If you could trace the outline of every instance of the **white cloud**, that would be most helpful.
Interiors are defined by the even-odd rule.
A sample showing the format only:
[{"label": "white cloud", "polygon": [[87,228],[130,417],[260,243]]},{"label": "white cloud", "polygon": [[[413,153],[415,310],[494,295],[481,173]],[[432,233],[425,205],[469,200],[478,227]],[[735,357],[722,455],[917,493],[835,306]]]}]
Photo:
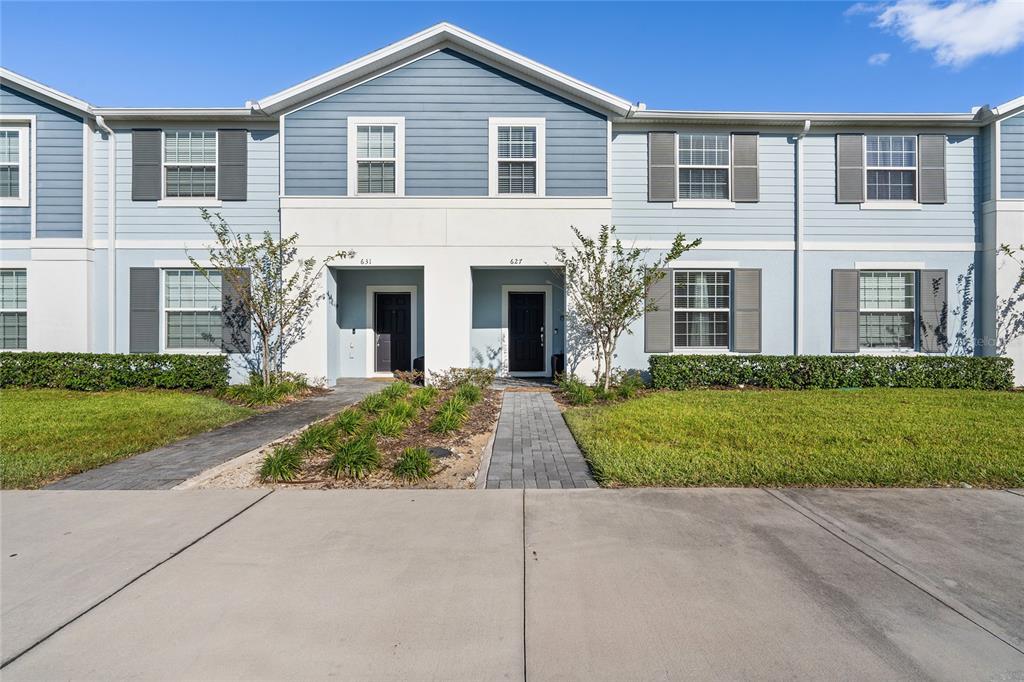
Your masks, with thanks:
[{"label": "white cloud", "polygon": [[940,3],[929,0],[899,0],[892,4],[881,5],[855,4],[847,10],[846,15],[867,13],[876,14],[875,26],[894,32],[916,49],[924,49],[932,52],[937,63],[955,68],[962,68],[979,57],[1009,52],[1024,43],[1024,3],[1019,0],[956,0],[946,3]]},{"label": "white cloud", "polygon": [[892,54],[885,52],[881,52],[870,55],[867,61],[870,66],[884,66],[889,60]]}]

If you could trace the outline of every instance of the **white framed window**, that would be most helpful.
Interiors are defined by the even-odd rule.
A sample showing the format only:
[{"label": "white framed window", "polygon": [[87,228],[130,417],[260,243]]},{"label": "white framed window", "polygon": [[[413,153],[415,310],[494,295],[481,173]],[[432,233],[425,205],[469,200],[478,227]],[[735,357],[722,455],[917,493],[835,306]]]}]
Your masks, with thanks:
[{"label": "white framed window", "polygon": [[379,118],[375,117],[348,117],[348,195],[353,196],[404,196],[404,117]]},{"label": "white framed window", "polygon": [[164,177],[164,198],[171,199],[217,198],[217,132],[213,130],[164,131],[163,171]]},{"label": "white framed window", "polygon": [[544,196],[546,188],[545,177],[545,118],[489,118],[489,160],[488,187],[490,196]]},{"label": "white framed window", "polygon": [[164,307],[163,316],[163,346],[166,350],[181,351],[219,351],[222,343],[222,306],[221,291],[222,285],[220,272],[216,270],[207,271],[209,278],[193,268],[163,270]]},{"label": "white framed window", "polygon": [[31,127],[25,126],[2,125],[0,129],[0,206],[29,206],[30,177],[29,172]]},{"label": "white framed window", "polygon": [[0,270],[0,350],[18,350],[27,348],[27,271],[23,268],[5,268]]},{"label": "white framed window", "polygon": [[730,133],[678,133],[679,201],[694,200],[730,200]]},{"label": "white framed window", "polygon": [[916,326],[916,272],[903,270],[883,271],[860,271],[859,298],[859,345],[862,350],[883,349],[896,349],[913,350],[916,346],[915,332]]},{"label": "white framed window", "polygon": [[917,201],[917,137],[913,135],[865,135],[866,180],[866,197],[868,201]]},{"label": "white framed window", "polygon": [[728,349],[730,342],[731,274],[730,270],[674,270],[673,275],[673,341],[675,349]]}]

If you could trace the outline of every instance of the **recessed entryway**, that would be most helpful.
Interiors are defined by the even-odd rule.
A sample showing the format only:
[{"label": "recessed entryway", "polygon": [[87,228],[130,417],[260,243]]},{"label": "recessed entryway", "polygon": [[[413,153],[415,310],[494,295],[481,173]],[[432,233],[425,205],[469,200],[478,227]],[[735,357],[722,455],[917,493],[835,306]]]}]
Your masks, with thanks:
[{"label": "recessed entryway", "polygon": [[416,337],[417,323],[417,287],[408,285],[378,285],[367,287],[367,319],[369,323],[369,344],[367,350],[367,375],[389,375],[396,371],[411,371],[418,350]]},{"label": "recessed entryway", "polygon": [[516,376],[550,376],[550,359],[552,344],[552,287],[548,285],[503,285],[502,290],[502,311],[503,363],[507,373]]}]

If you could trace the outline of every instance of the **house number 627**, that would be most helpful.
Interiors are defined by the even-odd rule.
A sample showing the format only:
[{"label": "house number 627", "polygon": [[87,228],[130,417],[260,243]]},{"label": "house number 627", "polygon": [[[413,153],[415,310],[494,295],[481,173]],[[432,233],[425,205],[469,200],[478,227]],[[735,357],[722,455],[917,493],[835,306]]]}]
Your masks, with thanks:
[{"label": "house number 627", "polygon": [[513,265],[518,265],[522,264],[524,259],[522,258],[514,258],[510,259],[510,264]]}]

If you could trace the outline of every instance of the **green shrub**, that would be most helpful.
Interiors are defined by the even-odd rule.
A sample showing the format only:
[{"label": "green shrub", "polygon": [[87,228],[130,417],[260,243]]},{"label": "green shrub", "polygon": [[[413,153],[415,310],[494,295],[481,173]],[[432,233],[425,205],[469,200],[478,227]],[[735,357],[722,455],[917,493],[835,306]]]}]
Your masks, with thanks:
[{"label": "green shrub", "polygon": [[379,467],[380,463],[380,456],[373,438],[369,435],[364,435],[349,440],[339,446],[327,466],[329,472],[337,478],[346,475],[359,479],[364,477]]},{"label": "green shrub", "polygon": [[458,387],[455,394],[458,397],[464,400],[469,404],[473,404],[479,401],[482,397],[482,392],[481,388],[474,384],[470,383],[466,383]]},{"label": "green shrub", "polygon": [[641,376],[636,372],[625,372],[616,378],[616,383],[614,387],[615,394],[620,398],[625,399],[632,399],[642,390],[646,388],[646,384]]},{"label": "green shrub", "polygon": [[360,409],[367,414],[378,414],[388,408],[391,403],[391,398],[382,392],[367,395],[360,403]]},{"label": "green shrub", "polygon": [[468,405],[465,400],[457,396],[453,396],[443,403],[435,415],[428,429],[435,433],[446,434],[456,430],[462,426],[468,417]]},{"label": "green shrub", "polygon": [[407,422],[392,412],[384,412],[368,425],[368,432],[374,434],[384,437],[394,437],[400,435],[404,429]]},{"label": "green shrub", "polygon": [[294,480],[300,471],[302,459],[302,453],[298,448],[287,445],[277,447],[265,456],[259,474],[261,481],[280,482],[288,482]]},{"label": "green shrub", "polygon": [[567,376],[561,381],[560,386],[564,396],[569,403],[575,405],[587,405],[591,403],[596,399],[595,390],[580,380],[572,376]]},{"label": "green shrub", "polygon": [[148,354],[107,354],[40,352],[0,352],[0,387],[53,388],[70,390],[99,391],[133,388],[150,388],[197,390],[220,389],[228,384],[228,360],[226,355]]},{"label": "green shrub", "polygon": [[684,389],[698,387],[729,387],[748,386],[783,389],[881,387],[910,388],[941,388],[1007,390],[1013,387],[1012,359],[1000,357],[920,356],[877,356],[863,355],[839,356],[694,355],[654,355],[649,358],[653,388]]},{"label": "green shrub", "polygon": [[333,423],[322,422],[312,425],[302,432],[295,443],[295,447],[304,452],[312,452],[318,450],[331,450],[336,443],[338,435],[336,428]]},{"label": "green shrub", "polygon": [[339,432],[348,435],[354,434],[363,423],[364,418],[362,413],[354,409],[349,409],[338,414],[334,421],[334,425]]},{"label": "green shrub", "polygon": [[411,447],[405,449],[392,468],[396,477],[408,480],[415,480],[428,478],[431,474],[432,466],[432,457],[424,447]]},{"label": "green shrub", "polygon": [[409,402],[418,409],[424,409],[432,403],[438,394],[438,389],[432,386],[426,386],[413,391],[409,398]]},{"label": "green shrub", "polygon": [[481,389],[489,388],[496,375],[496,370],[489,368],[449,368],[451,369],[430,373],[430,383],[443,390],[450,390],[467,383],[475,385]]},{"label": "green shrub", "polygon": [[411,387],[410,384],[403,381],[397,381],[387,385],[385,388],[380,391],[380,394],[384,395],[393,400],[403,398],[409,391]]},{"label": "green shrub", "polygon": [[399,419],[404,423],[408,423],[416,416],[417,408],[409,402],[404,400],[401,400],[392,405],[385,414],[393,415]]}]

